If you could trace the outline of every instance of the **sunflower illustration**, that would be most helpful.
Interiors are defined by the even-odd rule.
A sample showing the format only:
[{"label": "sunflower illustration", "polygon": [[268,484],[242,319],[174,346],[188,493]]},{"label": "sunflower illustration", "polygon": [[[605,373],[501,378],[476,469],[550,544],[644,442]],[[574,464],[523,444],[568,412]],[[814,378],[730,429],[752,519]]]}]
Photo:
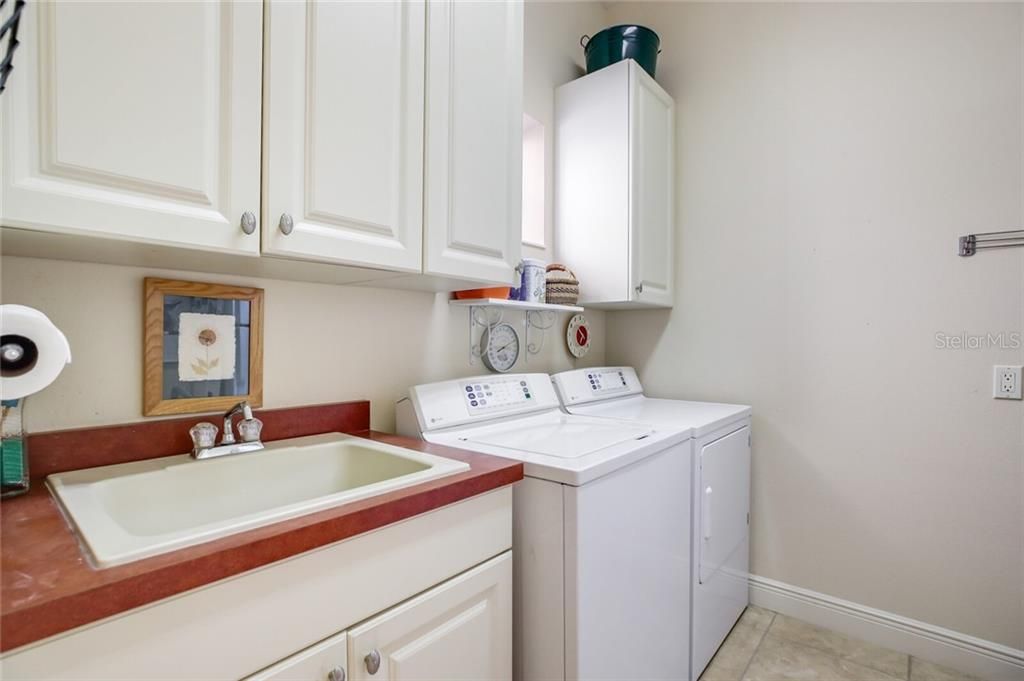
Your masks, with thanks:
[{"label": "sunflower illustration", "polygon": [[209,357],[209,349],[217,343],[217,334],[212,328],[203,328],[198,333],[196,337],[199,344],[206,349],[206,358],[196,358],[191,364],[193,371],[198,375],[208,375],[210,370],[219,365],[219,358],[216,357],[211,360]]}]

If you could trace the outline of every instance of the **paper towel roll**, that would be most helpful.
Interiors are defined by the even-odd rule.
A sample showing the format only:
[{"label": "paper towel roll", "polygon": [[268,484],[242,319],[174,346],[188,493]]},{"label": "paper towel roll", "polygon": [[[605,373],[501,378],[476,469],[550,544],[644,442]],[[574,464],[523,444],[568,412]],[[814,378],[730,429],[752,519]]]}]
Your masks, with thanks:
[{"label": "paper towel roll", "polygon": [[26,306],[4,303],[0,308],[0,395],[3,400],[18,399],[37,392],[51,384],[71,360],[70,347],[64,334],[40,311]]}]

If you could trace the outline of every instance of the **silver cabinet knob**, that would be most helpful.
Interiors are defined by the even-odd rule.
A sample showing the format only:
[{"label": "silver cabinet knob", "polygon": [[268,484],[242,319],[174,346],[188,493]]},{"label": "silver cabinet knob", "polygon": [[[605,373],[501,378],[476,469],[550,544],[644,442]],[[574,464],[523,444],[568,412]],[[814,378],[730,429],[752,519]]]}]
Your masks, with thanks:
[{"label": "silver cabinet knob", "polygon": [[376,674],[380,666],[381,658],[379,650],[375,649],[366,655],[364,659],[367,672],[371,675]]},{"label": "silver cabinet knob", "polygon": [[250,235],[254,233],[256,229],[256,218],[253,212],[247,211],[242,214],[240,225],[242,230],[246,235]]},{"label": "silver cabinet knob", "polygon": [[292,233],[294,226],[292,217],[289,214],[285,213],[281,215],[279,222],[279,230],[286,236]]},{"label": "silver cabinet knob", "polygon": [[636,286],[635,289],[637,294],[641,294],[643,290],[643,284],[642,282]]},{"label": "silver cabinet knob", "polygon": [[346,675],[344,668],[340,666],[336,666],[328,672],[327,679],[329,681],[345,681]]}]

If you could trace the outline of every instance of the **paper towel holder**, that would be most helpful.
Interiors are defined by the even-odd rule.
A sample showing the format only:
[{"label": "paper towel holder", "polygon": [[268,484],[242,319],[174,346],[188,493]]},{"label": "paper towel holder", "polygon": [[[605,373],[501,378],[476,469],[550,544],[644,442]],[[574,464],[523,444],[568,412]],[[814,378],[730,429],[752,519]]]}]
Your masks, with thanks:
[{"label": "paper towel holder", "polygon": [[64,334],[39,310],[21,305],[5,304],[0,307],[0,410],[0,497],[4,498],[28,492],[29,486],[28,454],[23,423],[23,411],[26,398],[51,384],[71,360],[70,347]]}]

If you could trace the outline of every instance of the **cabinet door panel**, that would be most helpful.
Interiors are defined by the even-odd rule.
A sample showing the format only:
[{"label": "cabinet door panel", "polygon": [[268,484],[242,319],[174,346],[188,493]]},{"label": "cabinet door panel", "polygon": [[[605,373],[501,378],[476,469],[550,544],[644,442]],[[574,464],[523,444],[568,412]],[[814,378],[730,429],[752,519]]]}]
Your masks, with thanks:
[{"label": "cabinet door panel", "polygon": [[260,80],[262,53],[262,8],[251,3],[216,3],[38,2],[26,6],[19,37],[22,43],[3,101],[3,224],[66,233],[90,234],[142,242],[258,254],[259,235],[246,235],[239,225],[244,211],[259,217]]},{"label": "cabinet door panel", "polygon": [[631,109],[631,186],[633,199],[631,203],[630,250],[632,297],[639,302],[671,306],[673,294],[673,223],[674,129],[674,103],[637,64],[630,65]]},{"label": "cabinet door panel", "polygon": [[[423,103],[425,7],[422,2],[297,2],[274,0],[269,4],[267,67],[265,81],[265,194],[264,249],[266,253],[417,272],[422,264]],[[281,214],[291,215],[294,230],[287,236],[279,229]]]},{"label": "cabinet door panel", "polygon": [[245,678],[243,681],[327,681],[332,671],[339,669],[345,673],[340,678],[347,676],[347,648],[348,640],[346,632],[342,632],[285,659],[257,673]]},{"label": "cabinet door panel", "polygon": [[[350,681],[370,681],[379,678],[395,681],[479,680],[498,681],[511,678],[512,556],[507,552],[350,630]],[[365,657],[375,651],[379,656],[379,667],[371,675]]]},{"label": "cabinet door panel", "polygon": [[511,284],[521,248],[523,7],[519,2],[431,2],[428,11],[427,121],[425,269],[426,273]]}]

